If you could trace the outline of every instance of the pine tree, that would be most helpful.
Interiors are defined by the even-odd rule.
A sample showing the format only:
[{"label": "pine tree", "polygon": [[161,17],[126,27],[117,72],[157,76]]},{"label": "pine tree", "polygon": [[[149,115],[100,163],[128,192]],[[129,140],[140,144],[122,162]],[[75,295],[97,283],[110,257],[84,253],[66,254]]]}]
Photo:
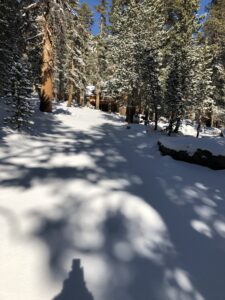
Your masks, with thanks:
[{"label": "pine tree", "polygon": [[82,66],[82,73],[81,71],[82,77],[81,83],[79,94],[79,103],[82,107],[84,104],[85,90],[87,85],[90,84],[91,76],[93,80],[93,73],[91,72],[92,68],[90,68],[90,61],[92,58],[93,51],[92,45],[93,35],[91,31],[91,28],[94,23],[93,15],[94,15],[89,5],[85,3],[83,3],[79,8],[78,13],[78,17],[80,25],[80,30],[79,30],[82,41],[82,52],[81,50],[83,63]]},{"label": "pine tree", "polygon": [[[134,109],[137,99],[139,83],[139,78],[138,48],[138,38],[135,33],[135,24],[139,12],[139,7],[134,3],[125,3],[121,1],[114,1],[113,4],[111,17],[112,27],[112,35],[110,44],[111,60],[115,67],[115,80],[113,77],[110,82],[112,89],[114,84],[114,89],[123,97],[127,97],[127,120],[129,123],[133,121]],[[141,25],[137,22],[136,24]]]},{"label": "pine tree", "polygon": [[169,113],[170,122],[169,129],[169,135],[171,134],[174,122],[176,121],[176,125],[175,132],[178,132],[181,118],[185,116],[189,102],[189,93],[191,81],[191,53],[193,38],[199,30],[200,26],[199,20],[196,14],[199,7],[199,1],[197,0],[188,1],[184,0],[178,1],[169,1],[167,9],[167,26],[170,35],[170,39],[166,51],[166,63],[168,67],[168,75],[166,87],[166,93],[165,98],[167,109]]},{"label": "pine tree", "polygon": [[[139,54],[138,60],[141,67],[140,71],[142,82],[140,82],[142,92],[145,98],[144,109],[148,116],[149,108],[153,113],[155,124],[155,130],[157,130],[158,119],[161,113],[163,113],[163,103],[165,80],[165,72],[163,64],[164,56],[164,50],[168,37],[166,30],[164,29],[165,23],[165,10],[163,1],[158,1],[153,10],[153,3],[147,1],[142,3],[142,8],[139,15],[139,22],[138,22],[140,31],[139,38]],[[153,20],[150,23],[149,20]]]},{"label": "pine tree", "polygon": [[[68,53],[66,67],[67,86],[68,102],[68,106],[71,106],[74,95],[80,98],[79,99],[80,104],[83,105],[84,97],[84,92],[87,81],[86,69],[87,61],[87,54],[88,44],[90,37],[90,32],[89,32],[91,24],[90,13],[90,9],[89,11],[86,4],[84,11],[84,6],[80,7],[75,0],[72,7],[72,11],[68,11],[68,16],[67,39],[67,43]],[[88,11],[88,15],[85,17],[85,10]]]},{"label": "pine tree", "polygon": [[213,97],[215,102],[219,109],[221,115],[221,111],[224,111],[225,105],[225,38],[224,40],[225,32],[225,0],[213,0],[209,8],[209,12],[207,20],[204,27],[204,31],[207,39],[211,47],[213,55],[213,63],[212,61],[213,69],[213,83],[215,86],[214,93]]},{"label": "pine tree", "polygon": [[101,0],[100,5],[96,6],[95,7],[96,11],[100,14],[100,18],[99,33],[96,37],[93,38],[93,55],[94,53],[97,68],[94,69],[95,73],[93,77],[93,85],[95,85],[96,101],[96,109],[100,109],[100,99],[103,94],[103,89],[105,85],[105,83],[107,79],[107,71],[108,67],[107,54],[107,45],[108,27],[107,23],[108,15],[108,2],[105,0]]},{"label": "pine tree", "polygon": [[100,3],[100,5],[96,6],[95,7],[96,11],[100,14],[100,36],[102,36],[106,34],[107,34],[108,26],[107,28],[107,24],[108,10],[107,12],[108,5],[108,1],[106,0],[101,0]]},{"label": "pine tree", "polygon": [[[192,79],[190,91],[190,96],[192,101],[190,101],[190,110],[195,112],[196,116],[195,117],[198,123],[198,128],[201,129],[202,118],[206,116],[209,112],[212,113],[212,109],[214,105],[213,95],[215,87],[214,88],[212,77],[213,73],[212,62],[213,58],[211,48],[208,44],[204,43],[193,45],[192,54],[193,63],[192,72]],[[199,131],[197,136],[198,138]]]},{"label": "pine tree", "polygon": [[80,5],[79,13],[79,17],[80,21],[88,32],[92,31],[91,30],[91,28],[94,23],[93,17],[93,13],[89,5],[85,2]]},{"label": "pine tree", "polygon": [[68,6],[66,1],[56,1],[52,9],[50,21],[51,35],[52,42],[53,62],[53,91],[54,97],[58,100],[65,100],[66,96],[66,68],[67,50],[68,52],[67,45],[67,35],[68,23],[71,16],[67,13],[72,9]]},{"label": "pine tree", "polygon": [[11,12],[13,12],[13,18],[9,24],[10,28],[10,36],[6,39],[12,42],[10,52],[11,60],[10,60],[8,77],[9,76],[8,84],[5,90],[5,97],[6,101],[9,106],[8,110],[9,114],[5,121],[7,124],[11,124],[12,128],[19,130],[26,126],[29,127],[29,118],[32,112],[32,105],[31,100],[33,89],[32,91],[32,86],[34,79],[32,69],[31,60],[28,58],[32,56],[30,45],[28,41],[30,36],[30,29],[28,17],[24,10],[25,1],[20,3],[10,2],[11,8]]},{"label": "pine tree", "polygon": [[13,63],[13,55],[12,50],[15,46],[15,36],[12,31],[14,27],[14,14],[16,11],[16,5],[15,1],[11,0],[1,0],[0,3],[0,78],[1,76],[0,85],[0,96],[5,96],[8,92],[10,88],[10,80],[11,70]]},{"label": "pine tree", "polygon": [[30,80],[31,72],[29,66],[28,56],[25,54],[21,57],[15,55],[14,58],[15,65],[12,69],[13,73],[11,77],[11,92],[7,95],[6,99],[9,106],[9,116],[4,120],[14,128],[12,129],[20,130],[25,127],[30,128],[30,117],[33,111],[33,107],[31,97],[33,91],[32,88],[32,81]]},{"label": "pine tree", "polygon": [[[113,4],[111,19],[112,23],[112,38],[111,47],[112,59],[115,65],[115,73],[117,80],[112,80],[115,84],[115,89],[119,90],[120,94],[125,94],[128,96],[127,115],[127,120],[131,123],[135,109],[135,105],[142,109],[143,104],[148,110],[150,107],[156,112],[155,115],[157,117],[160,104],[162,86],[161,82],[162,68],[163,44],[167,35],[164,29],[165,22],[164,1],[114,1]],[[142,100],[144,96],[146,100],[145,104]]]}]

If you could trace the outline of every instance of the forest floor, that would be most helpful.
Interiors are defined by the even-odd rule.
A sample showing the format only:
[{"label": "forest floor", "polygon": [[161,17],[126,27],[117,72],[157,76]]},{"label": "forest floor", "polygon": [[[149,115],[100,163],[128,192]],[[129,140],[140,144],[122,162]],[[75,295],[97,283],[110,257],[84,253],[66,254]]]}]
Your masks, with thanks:
[{"label": "forest floor", "polygon": [[35,130],[30,134],[1,132],[0,154],[0,300],[212,300],[225,300],[225,171],[214,171],[207,168],[174,160],[167,156],[163,157],[158,150],[157,144],[160,134],[146,134],[144,126],[136,125],[128,130],[118,115],[104,113],[86,108],[75,108],[67,109],[62,106],[55,110],[53,114],[35,114],[34,123]]}]

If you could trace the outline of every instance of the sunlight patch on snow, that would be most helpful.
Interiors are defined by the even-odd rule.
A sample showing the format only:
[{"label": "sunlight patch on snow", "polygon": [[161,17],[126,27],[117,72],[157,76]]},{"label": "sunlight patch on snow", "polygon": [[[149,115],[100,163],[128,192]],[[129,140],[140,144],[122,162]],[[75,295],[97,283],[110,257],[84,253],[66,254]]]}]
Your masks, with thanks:
[{"label": "sunlight patch on snow", "polygon": [[116,155],[115,153],[113,154],[109,154],[108,158],[107,156],[106,159],[109,163],[110,161],[112,166],[118,163],[119,162],[126,162],[127,160],[119,155]]},{"label": "sunlight patch on snow", "polygon": [[106,299],[107,291],[103,288],[101,287],[107,287],[110,281],[111,283],[114,275],[115,276],[113,273],[113,266],[110,266],[108,259],[101,254],[94,253],[91,255],[85,254],[81,252],[79,253],[78,251],[78,257],[80,257],[85,271],[85,277],[87,280],[87,285],[89,290],[94,291],[94,300],[101,299]]},{"label": "sunlight patch on snow", "polygon": [[166,270],[165,273],[165,299],[172,300],[205,300],[205,299],[195,288],[191,282],[188,273],[183,270],[179,268],[177,268],[173,270]]},{"label": "sunlight patch on snow", "polygon": [[148,148],[148,145],[146,144],[141,144],[137,146],[137,150],[138,149],[142,150]]},{"label": "sunlight patch on snow", "polygon": [[186,197],[186,198],[190,199],[194,198],[198,198],[199,194],[194,190],[193,189],[192,187],[185,187],[183,190],[183,192]]},{"label": "sunlight patch on snow", "polygon": [[219,201],[223,201],[224,200],[221,196],[217,195],[214,195],[214,199]]},{"label": "sunlight patch on snow", "polygon": [[166,180],[162,179],[164,178],[158,177],[157,178],[157,179],[159,182],[162,188],[166,195],[170,200],[178,205],[182,205],[184,204],[182,200],[180,198],[176,192],[176,190],[175,189],[168,186]]},{"label": "sunlight patch on snow", "polygon": [[14,167],[16,166],[1,166],[0,179],[1,180],[6,180],[4,181],[8,180],[13,177],[22,177],[25,173],[25,171],[18,170]]},{"label": "sunlight patch on snow", "polygon": [[[92,151],[92,155],[96,157],[104,157],[104,155],[105,155],[103,151],[99,149],[96,149]],[[82,141],[83,143],[83,140]]]},{"label": "sunlight patch on snow", "polygon": [[169,188],[171,189],[167,189],[166,192],[166,194],[170,199],[176,203],[181,205],[184,204],[182,201],[181,202],[177,194],[175,189]]},{"label": "sunlight patch on snow", "polygon": [[214,227],[218,234],[223,238],[225,238],[225,222],[219,221],[215,221],[214,223]]},{"label": "sunlight patch on snow", "polygon": [[204,191],[208,191],[206,190],[210,189],[203,184],[198,182],[194,184],[196,185],[195,186],[200,189]]},{"label": "sunlight patch on snow", "polygon": [[[1,239],[0,256],[1,273],[5,275],[0,277],[0,287],[1,285],[0,296],[1,299],[26,299],[39,300],[40,295],[34,292],[38,290],[44,295],[53,295],[56,286],[49,277],[46,266],[46,251],[41,242],[29,240],[30,239],[17,239],[9,240],[1,234],[0,237]],[[29,247],[29,253],[23,250]],[[12,286],[8,283],[13,283],[13,286]],[[8,287],[6,289],[2,287]],[[35,276],[33,275],[35,271]]]},{"label": "sunlight patch on snow", "polygon": [[202,205],[200,206],[195,206],[194,209],[195,213],[202,219],[204,220],[211,221],[216,214],[216,211],[212,208],[208,206]]},{"label": "sunlight patch on snow", "polygon": [[102,186],[103,188],[114,189],[122,189],[130,185],[130,181],[126,179],[122,178],[118,178],[118,180],[116,181],[111,180],[107,179],[99,181],[99,186]]},{"label": "sunlight patch on snow", "polygon": [[198,220],[192,220],[191,223],[192,228],[197,231],[197,232],[206,236],[210,238],[214,237],[213,236],[212,232],[209,226],[203,222]]},{"label": "sunlight patch on snow", "polygon": [[180,176],[173,176],[173,177],[176,181],[181,182],[183,181],[183,178]]},{"label": "sunlight patch on snow", "polygon": [[94,161],[89,155],[85,154],[68,154],[66,157],[65,154],[55,154],[49,161],[48,165],[52,167],[57,167],[61,166],[66,167],[66,166],[73,167],[77,167],[78,169],[89,168],[94,168],[98,167],[96,166]]},{"label": "sunlight patch on snow", "polygon": [[188,279],[187,273],[180,269],[176,269],[174,272],[174,278],[181,289],[185,291],[190,292],[193,290],[193,287],[191,283],[189,277]]},{"label": "sunlight patch on snow", "polygon": [[201,197],[203,198],[201,199],[204,204],[209,206],[212,207],[217,207],[217,205],[214,201],[210,199],[206,196],[203,196],[205,197]]}]

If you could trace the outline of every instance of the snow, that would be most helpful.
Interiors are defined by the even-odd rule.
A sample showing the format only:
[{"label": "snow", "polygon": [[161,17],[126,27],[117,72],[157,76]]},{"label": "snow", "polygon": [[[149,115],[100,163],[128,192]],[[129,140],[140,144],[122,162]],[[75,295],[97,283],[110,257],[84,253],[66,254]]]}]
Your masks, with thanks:
[{"label": "snow", "polygon": [[198,150],[196,149],[206,150],[210,152],[215,156],[225,156],[225,138],[215,137],[206,137],[199,139],[192,137],[186,136],[182,136],[184,137],[164,137],[159,140],[165,147],[178,151],[185,151],[192,155]]},{"label": "snow", "polygon": [[93,94],[95,90],[95,86],[90,86],[92,85],[86,87],[86,95],[89,96],[93,95]]},{"label": "snow", "polygon": [[196,127],[195,129],[193,126],[189,125],[185,125],[183,124],[180,129],[180,131],[183,135],[188,136],[192,136],[196,137],[197,133]]},{"label": "snow", "polygon": [[[191,136],[196,137],[197,133],[197,128],[196,130],[197,125],[191,125],[191,120],[183,120],[179,128],[179,134],[186,136]],[[220,136],[222,130],[217,128],[211,127],[203,127],[200,133],[200,137],[213,137]],[[164,118],[160,118],[159,122],[158,123],[158,128],[156,128],[160,131],[165,131],[166,129],[169,125],[168,121]],[[155,126],[155,124],[154,122],[150,122],[148,130],[150,133]]]},{"label": "snow", "polygon": [[200,166],[192,165],[161,156],[156,145],[161,134],[146,134],[144,125],[134,125],[127,131],[125,124],[118,115],[103,113],[92,109],[75,107],[69,108],[63,105],[55,109],[53,114],[44,114],[37,112],[33,120],[35,128],[32,134],[26,133],[20,134],[4,129],[1,134],[0,159],[1,163],[0,182],[0,300],[52,300],[56,297],[61,300],[90,300],[82,295],[75,283],[62,285],[69,276],[81,284],[82,273],[70,274],[73,259],[79,259],[84,272],[85,287],[92,295],[94,300],[221,300],[225,298],[225,190],[224,185],[225,171],[213,171]]}]

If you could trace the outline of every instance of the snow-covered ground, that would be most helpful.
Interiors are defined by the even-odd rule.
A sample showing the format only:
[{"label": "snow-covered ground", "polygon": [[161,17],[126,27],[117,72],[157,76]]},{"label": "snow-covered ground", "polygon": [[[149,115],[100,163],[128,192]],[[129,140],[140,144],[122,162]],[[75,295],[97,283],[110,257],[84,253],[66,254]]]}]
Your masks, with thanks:
[{"label": "snow-covered ground", "polygon": [[[197,133],[197,125],[191,125],[192,120],[183,120],[179,128],[179,133],[180,135],[196,137]],[[224,129],[220,129],[212,127],[207,127],[203,126],[200,133],[199,137],[213,137],[220,136],[221,132],[224,133]],[[165,118],[160,118],[160,119],[157,126],[159,131],[166,131],[166,129],[169,125],[168,120],[167,122]],[[154,130],[155,124],[155,122],[150,122],[149,126],[148,127],[148,131],[151,132]]]},{"label": "snow-covered ground", "polygon": [[225,158],[225,138],[223,137],[206,137],[199,139],[193,137],[187,136],[183,136],[178,138],[176,137],[166,137],[160,138],[160,142],[165,146],[170,149],[173,149],[177,151],[185,151],[192,155],[198,150],[196,149],[206,150],[210,152],[215,156],[224,156]]},{"label": "snow-covered ground", "polygon": [[[137,125],[128,130],[119,117],[86,108],[76,108],[66,109],[60,106],[52,115],[37,113],[34,120],[35,130],[32,135],[9,134],[1,133],[0,158],[0,296],[1,300],[174,300],[225,300],[225,171],[213,171],[207,168],[176,161],[169,157],[160,156],[157,145],[159,134],[146,134],[143,126]],[[73,259],[79,259],[84,271],[85,287],[82,281],[82,273],[71,271]],[[93,297],[88,296],[84,289],[88,290]]]}]

